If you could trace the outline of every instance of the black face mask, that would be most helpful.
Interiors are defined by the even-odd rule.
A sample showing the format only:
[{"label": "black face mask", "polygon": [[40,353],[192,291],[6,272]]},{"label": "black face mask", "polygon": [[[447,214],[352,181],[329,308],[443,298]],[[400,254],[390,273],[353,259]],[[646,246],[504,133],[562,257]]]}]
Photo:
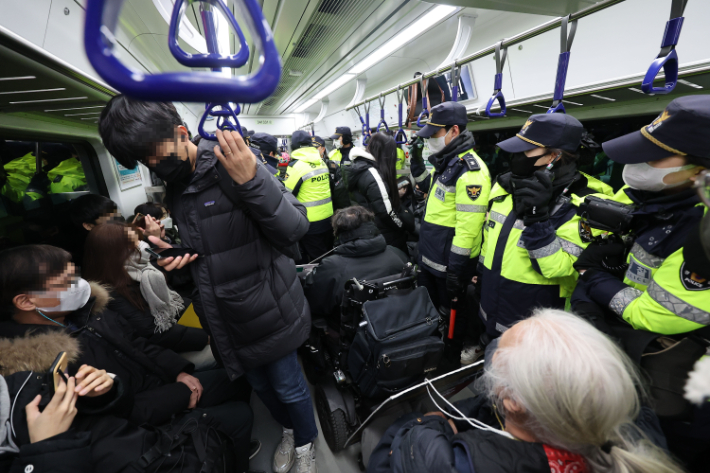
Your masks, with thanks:
[{"label": "black face mask", "polygon": [[514,177],[520,179],[528,178],[533,176],[534,172],[545,169],[547,165],[536,166],[535,163],[542,157],[547,155],[537,155],[532,157],[528,157],[523,153],[517,153],[512,155],[510,169]]},{"label": "black face mask", "polygon": [[167,183],[178,182],[184,180],[192,174],[192,166],[189,159],[187,160],[180,160],[176,153],[172,153],[166,158],[161,160],[151,169],[159,178]]}]

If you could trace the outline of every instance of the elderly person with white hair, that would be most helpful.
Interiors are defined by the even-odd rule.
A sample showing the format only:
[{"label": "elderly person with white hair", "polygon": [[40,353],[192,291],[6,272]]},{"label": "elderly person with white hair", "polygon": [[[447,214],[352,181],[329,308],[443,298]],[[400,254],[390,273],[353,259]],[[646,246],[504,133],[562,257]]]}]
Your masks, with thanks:
[{"label": "elderly person with white hair", "polygon": [[[389,429],[372,455],[368,468],[369,473],[401,472],[406,473],[505,473],[509,472],[560,473],[668,473],[683,471],[663,450],[654,444],[634,422],[640,414],[643,391],[639,377],[631,361],[616,344],[581,318],[559,310],[543,309],[504,332],[491,362],[477,384],[494,408],[493,427],[471,419],[462,422],[465,407],[455,410],[449,405],[443,409],[449,412],[435,412],[424,415],[413,413],[398,421]],[[443,399],[435,395],[438,406],[445,406]]]}]

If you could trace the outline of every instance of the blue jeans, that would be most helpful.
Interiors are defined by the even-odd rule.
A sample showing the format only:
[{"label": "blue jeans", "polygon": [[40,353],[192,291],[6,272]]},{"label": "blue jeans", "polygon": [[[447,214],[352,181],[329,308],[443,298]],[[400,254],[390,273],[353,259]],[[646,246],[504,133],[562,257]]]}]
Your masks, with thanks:
[{"label": "blue jeans", "polygon": [[275,420],[285,428],[294,430],[295,447],[300,447],[313,441],[318,436],[310,392],[298,363],[296,351],[274,362],[259,367],[247,372],[245,376],[262,401],[266,406]]}]

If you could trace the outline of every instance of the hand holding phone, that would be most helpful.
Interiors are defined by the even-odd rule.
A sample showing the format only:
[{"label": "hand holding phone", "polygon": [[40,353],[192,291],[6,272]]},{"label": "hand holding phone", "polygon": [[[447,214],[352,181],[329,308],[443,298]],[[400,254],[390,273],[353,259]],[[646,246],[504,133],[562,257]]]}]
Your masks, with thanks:
[{"label": "hand holding phone", "polygon": [[[158,247],[154,252],[161,254],[162,258],[158,259],[157,264],[162,267],[165,271],[170,271],[183,268],[187,264],[191,263],[197,259],[199,255],[195,253],[193,249],[174,248],[169,244],[154,236],[151,236],[147,239],[154,245]],[[171,250],[170,256],[164,251],[169,249]]]},{"label": "hand holding phone", "polygon": [[68,379],[66,375],[66,371],[68,363],[68,358],[66,352],[60,352],[55,359],[49,370],[49,372],[53,380],[53,393],[56,392],[61,380],[67,383]]},{"label": "hand holding phone", "polygon": [[60,376],[58,385],[56,386],[54,394],[51,400],[45,409],[41,413],[39,410],[39,405],[41,401],[41,395],[37,395],[34,400],[25,406],[29,435],[31,444],[50,438],[67,431],[70,427],[77,413],[76,402],[78,397],[75,391],[75,379],[71,376],[67,382]]}]

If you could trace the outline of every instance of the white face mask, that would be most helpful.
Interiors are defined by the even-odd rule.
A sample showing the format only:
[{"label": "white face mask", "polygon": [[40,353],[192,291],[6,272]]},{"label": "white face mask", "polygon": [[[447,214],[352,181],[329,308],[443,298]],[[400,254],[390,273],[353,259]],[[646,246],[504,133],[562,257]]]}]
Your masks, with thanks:
[{"label": "white face mask", "polygon": [[65,312],[77,310],[87,304],[91,294],[91,288],[88,282],[82,278],[78,278],[76,283],[72,284],[70,288],[58,294],[58,298],[60,299],[60,304],[54,307],[38,307],[35,309],[49,313],[56,312]]},{"label": "white face mask", "polygon": [[173,221],[171,217],[167,217],[161,220],[161,222],[165,229],[172,229],[173,225]]},{"label": "white face mask", "polygon": [[696,165],[689,165],[667,168],[656,168],[646,163],[639,163],[637,164],[628,164],[624,166],[622,176],[625,183],[632,188],[645,191],[656,192],[680,186],[686,184],[689,180],[673,184],[668,184],[664,182],[664,178],[668,175],[679,171],[691,169]]},{"label": "white face mask", "polygon": [[336,149],[340,149],[342,147],[342,143],[341,139],[339,139],[333,142],[334,146]]},{"label": "white face mask", "polygon": [[450,129],[444,136],[436,138],[432,137],[428,139],[429,148],[432,154],[436,154],[443,150],[447,146],[445,141],[446,137],[450,131]]}]

